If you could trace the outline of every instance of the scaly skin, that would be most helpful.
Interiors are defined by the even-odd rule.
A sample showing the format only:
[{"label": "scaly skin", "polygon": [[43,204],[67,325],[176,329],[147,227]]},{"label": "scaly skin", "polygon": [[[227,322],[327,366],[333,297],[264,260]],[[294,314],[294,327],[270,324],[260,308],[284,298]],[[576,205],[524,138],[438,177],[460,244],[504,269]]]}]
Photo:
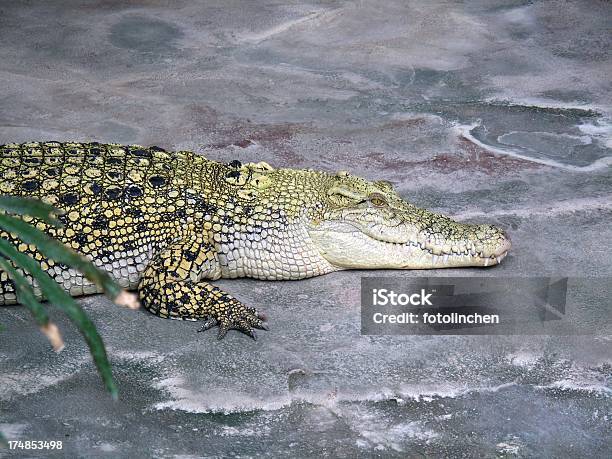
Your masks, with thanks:
[{"label": "scaly skin", "polygon": [[[220,338],[233,327],[254,337],[253,328],[266,328],[262,318],[254,308],[247,307],[207,281],[222,278],[250,277],[269,280],[302,279],[344,269],[421,269],[450,267],[489,266],[499,263],[511,246],[501,229],[488,225],[466,225],[417,207],[402,200],[387,182],[370,182],[341,171],[334,174],[310,170],[274,169],[265,163],[218,163],[191,152],[167,152],[156,147],[48,142],[0,145],[0,194],[35,197],[64,210],[64,228],[54,228],[29,217],[24,218],[89,258],[99,267],[108,271],[124,288],[137,289],[141,303],[150,311],[162,317],[205,321],[203,330],[218,325]],[[97,292],[97,288],[76,271],[60,266],[6,232],[0,235],[12,241],[21,251],[34,257],[73,297]],[[15,303],[14,285],[5,272],[0,272],[0,304]]]}]

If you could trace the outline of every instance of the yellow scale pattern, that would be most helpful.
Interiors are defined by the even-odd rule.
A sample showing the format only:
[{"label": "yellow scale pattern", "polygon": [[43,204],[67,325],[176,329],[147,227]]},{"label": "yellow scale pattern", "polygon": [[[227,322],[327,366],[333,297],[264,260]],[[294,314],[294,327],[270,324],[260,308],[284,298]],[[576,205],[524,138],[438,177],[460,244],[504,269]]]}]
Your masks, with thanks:
[{"label": "yellow scale pattern", "polygon": [[[299,220],[303,218],[304,200],[314,199],[299,192],[300,184],[292,170],[275,170],[265,163],[243,165],[236,161],[226,164],[215,162],[190,152],[167,152],[157,147],[125,146],[115,144],[36,142],[0,146],[0,194],[38,198],[63,210],[63,228],[55,228],[29,217],[25,219],[89,258],[99,267],[106,270],[125,288],[138,289],[141,302],[150,311],[162,317],[206,321],[203,329],[218,325],[220,338],[232,327],[254,336],[253,327],[265,328],[263,321],[254,308],[246,307],[237,300],[204,280],[247,276],[265,279],[297,279],[322,274],[334,270],[312,247]],[[2,233],[1,237],[11,240],[22,252],[33,256],[50,275],[74,296],[96,293],[97,289],[79,273],[45,258],[34,247],[19,243],[15,235]],[[5,272],[0,272],[0,304],[16,303],[14,285]],[[328,174],[311,171],[298,171],[311,182],[328,180]]]}]

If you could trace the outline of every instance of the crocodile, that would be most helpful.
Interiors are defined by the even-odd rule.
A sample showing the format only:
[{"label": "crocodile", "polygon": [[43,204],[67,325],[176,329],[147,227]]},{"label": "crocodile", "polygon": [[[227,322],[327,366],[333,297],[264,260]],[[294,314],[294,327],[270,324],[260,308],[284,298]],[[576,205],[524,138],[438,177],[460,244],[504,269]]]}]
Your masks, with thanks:
[{"label": "crocodile", "polygon": [[[191,151],[167,151],[159,147],[75,142],[34,142],[0,145],[0,194],[35,197],[62,210],[63,227],[53,227],[32,217],[22,217],[88,258],[98,267],[108,272],[125,289],[136,290],[140,303],[151,312],[163,318],[203,321],[202,331],[218,326],[220,339],[232,328],[254,337],[256,329],[267,329],[265,316],[209,282],[224,278],[248,277],[269,280],[297,280],[346,269],[419,269],[492,266],[501,262],[512,245],[504,232],[493,225],[458,223],[449,217],[417,207],[403,199],[388,181],[369,181],[342,171],[333,173],[307,169],[274,168],[265,162],[243,164],[236,160],[226,163],[213,161]],[[35,247],[20,242],[15,235],[2,232],[1,237],[11,240],[19,250],[35,258],[44,270],[74,296],[99,293],[99,289],[78,272],[44,257]],[[0,273],[0,304],[16,303],[15,287],[5,271]]]}]

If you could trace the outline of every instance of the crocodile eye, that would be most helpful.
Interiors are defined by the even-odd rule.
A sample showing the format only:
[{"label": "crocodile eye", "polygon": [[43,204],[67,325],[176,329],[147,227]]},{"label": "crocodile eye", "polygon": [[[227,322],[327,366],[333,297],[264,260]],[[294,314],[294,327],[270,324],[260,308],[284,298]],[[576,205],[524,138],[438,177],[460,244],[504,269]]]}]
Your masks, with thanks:
[{"label": "crocodile eye", "polygon": [[370,201],[374,206],[379,207],[386,205],[386,201],[385,200],[382,196],[378,195],[374,195],[370,196]]}]

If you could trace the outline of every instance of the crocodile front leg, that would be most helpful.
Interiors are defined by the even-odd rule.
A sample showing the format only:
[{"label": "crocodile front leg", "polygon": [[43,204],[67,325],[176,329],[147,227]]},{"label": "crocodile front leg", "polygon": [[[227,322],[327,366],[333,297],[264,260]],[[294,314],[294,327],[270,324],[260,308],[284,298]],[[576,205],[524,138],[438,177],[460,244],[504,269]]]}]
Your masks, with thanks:
[{"label": "crocodile front leg", "polygon": [[220,266],[215,249],[202,235],[190,234],[189,236],[169,246],[155,256],[143,274],[139,283],[138,290],[140,300],[146,309],[160,317],[189,320],[205,320],[203,330],[219,325],[218,339],[222,339],[229,329],[236,329],[256,339],[254,328],[267,329],[263,321],[263,317],[258,314],[255,308],[245,306],[235,298],[213,285],[201,279],[216,279],[220,278]]}]

